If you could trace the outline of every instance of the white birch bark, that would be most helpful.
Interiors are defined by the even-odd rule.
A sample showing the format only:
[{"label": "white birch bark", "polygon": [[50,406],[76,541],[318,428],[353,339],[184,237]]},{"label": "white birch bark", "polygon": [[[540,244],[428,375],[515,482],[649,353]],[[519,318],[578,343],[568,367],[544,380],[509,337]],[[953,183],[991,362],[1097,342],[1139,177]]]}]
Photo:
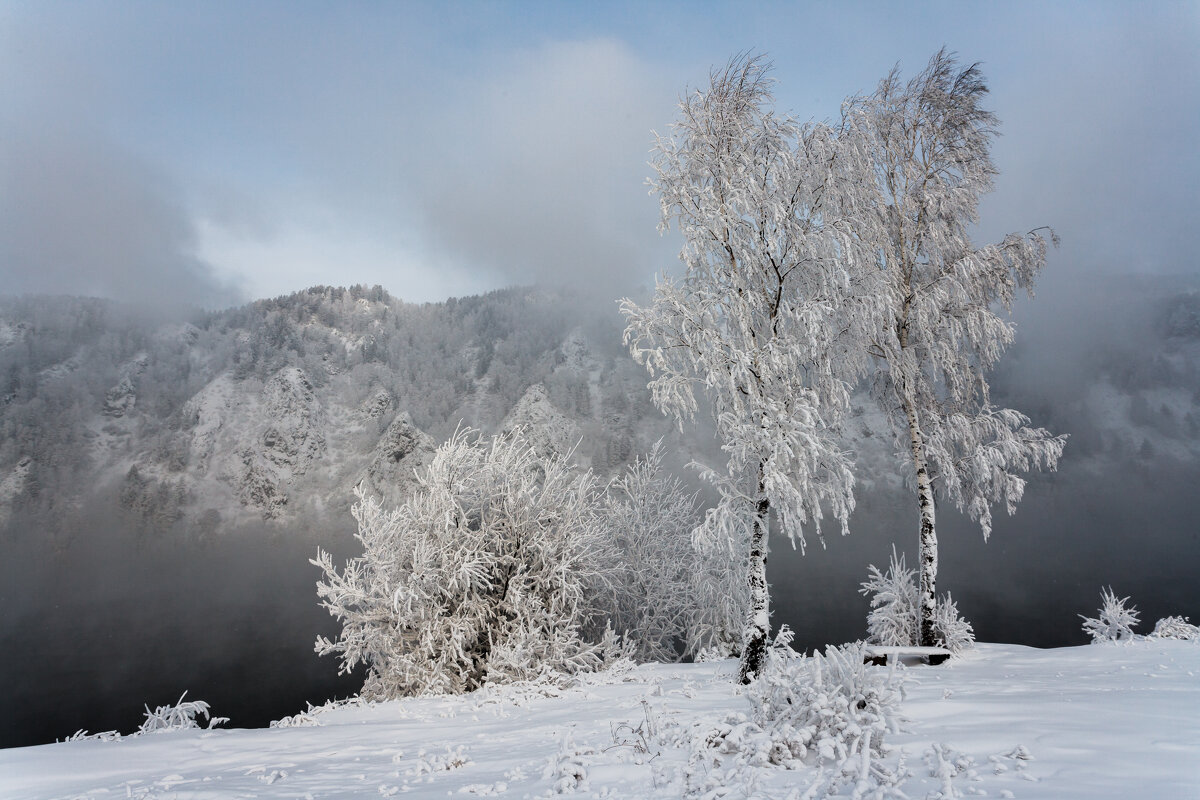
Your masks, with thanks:
[{"label": "white birch bark", "polygon": [[759,472],[758,495],[749,548],[749,575],[750,611],[743,636],[744,650],[739,670],[739,681],[747,684],[756,676],[761,674],[766,657],[770,628],[770,603],[766,569],[769,543],[769,518],[770,502],[763,483],[764,467],[760,463]]},{"label": "white birch bark", "polygon": [[905,408],[916,482],[920,520],[919,545],[919,577],[918,594],[919,626],[917,645],[922,646],[936,646],[933,623],[936,607],[936,587],[938,564],[935,498],[924,453],[924,442],[916,412],[915,404],[909,394],[906,398]]}]

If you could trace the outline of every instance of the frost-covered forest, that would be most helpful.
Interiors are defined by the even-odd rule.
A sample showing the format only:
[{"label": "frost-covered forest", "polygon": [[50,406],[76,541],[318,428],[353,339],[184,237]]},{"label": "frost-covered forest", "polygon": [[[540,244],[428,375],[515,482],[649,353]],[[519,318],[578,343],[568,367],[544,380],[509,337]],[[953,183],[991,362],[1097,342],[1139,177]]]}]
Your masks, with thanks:
[{"label": "frost-covered forest", "polygon": [[298,523],[304,512],[330,504],[348,509],[348,489],[367,473],[378,490],[406,477],[399,460],[449,435],[460,422],[490,431],[536,419],[542,434],[562,449],[584,438],[580,455],[607,475],[664,433],[667,426],[649,420],[644,395],[615,335],[616,310],[588,308],[580,296],[541,290],[511,290],[438,304],[406,305],[379,288],[318,288],[181,323],[152,324],[107,301],[38,297],[5,300],[0,328],[5,392],[2,446],[6,516],[26,517],[48,534],[62,537],[89,510],[77,487],[97,489],[159,533],[176,523],[182,532],[211,533],[222,525],[258,518]]},{"label": "frost-covered forest", "polygon": [[[264,517],[299,524],[297,504],[349,506],[347,489],[364,470],[389,468],[403,477],[384,452],[389,437],[404,448],[398,419],[408,418],[414,442],[444,440],[461,421],[489,432],[501,430],[520,403],[520,422],[539,421],[558,447],[580,444],[579,458],[608,476],[672,429],[651,406],[644,379],[620,344],[621,320],[615,309],[556,290],[510,290],[438,304],[407,305],[379,290],[318,288],[181,323],[162,323],[133,314],[111,301],[58,297],[0,299],[0,370],[4,377],[0,479],[7,536],[30,530],[65,545],[97,502],[113,501],[150,532],[194,535]],[[1070,434],[1075,467],[1103,477],[1121,464],[1133,465],[1126,477],[1136,482],[1160,469],[1193,465],[1200,450],[1200,366],[1200,298],[1188,282],[1111,279],[1071,308],[1069,333],[1041,338],[1051,321],[1034,313],[995,376],[996,394]],[[875,433],[866,404],[849,435]],[[869,485],[893,479],[880,463],[864,475]],[[230,485],[248,474],[260,477],[257,494]],[[691,431],[691,452],[703,452],[705,434]],[[862,440],[854,442],[865,460],[877,454]]]}]

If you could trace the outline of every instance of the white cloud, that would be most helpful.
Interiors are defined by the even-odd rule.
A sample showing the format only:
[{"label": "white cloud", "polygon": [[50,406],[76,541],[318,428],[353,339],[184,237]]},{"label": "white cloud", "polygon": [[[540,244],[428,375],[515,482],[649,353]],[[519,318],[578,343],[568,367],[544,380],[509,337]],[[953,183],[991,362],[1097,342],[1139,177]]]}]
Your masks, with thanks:
[{"label": "white cloud", "polygon": [[449,107],[445,116],[428,127],[429,138],[420,143],[427,153],[409,174],[424,214],[423,225],[430,246],[448,254],[465,267],[501,275],[509,282],[553,281],[596,287],[646,278],[674,257],[671,249],[659,243],[656,231],[657,207],[645,188],[652,127],[663,127],[673,113],[674,88],[657,85],[650,67],[617,41],[557,42],[501,60],[487,79]]},{"label": "white cloud", "polygon": [[401,299],[410,302],[439,301],[447,297],[482,293],[500,286],[482,276],[419,254],[399,242],[370,236],[342,227],[288,225],[267,234],[252,236],[203,218],[198,224],[197,256],[211,265],[218,276],[239,286],[247,297],[264,298],[286,294],[315,285],[380,285]]},{"label": "white cloud", "polygon": [[[227,277],[241,276],[251,297],[282,293],[315,283],[379,283],[404,298],[435,299],[508,285],[541,282],[577,285],[616,297],[674,263],[677,246],[657,233],[658,210],[646,187],[652,130],[671,121],[677,90],[620,42],[601,40],[549,43],[533,49],[482,55],[453,74],[436,74],[418,87],[400,81],[381,103],[377,75],[364,83],[356,75],[326,76],[326,82],[345,85],[345,93],[319,112],[279,121],[280,149],[296,159],[295,172],[275,185],[241,183],[201,198],[198,213],[205,218],[200,253]],[[254,203],[226,203],[221,194],[254,197]],[[236,170],[222,179],[239,182]]]},{"label": "white cloud", "polygon": [[164,306],[196,305],[216,308],[238,300],[237,292],[213,274],[208,264],[195,257],[195,231],[176,185],[168,176],[86,127],[56,124],[32,125],[27,122],[3,124],[4,156],[0,177],[0,286],[5,293],[60,293],[101,296]]}]

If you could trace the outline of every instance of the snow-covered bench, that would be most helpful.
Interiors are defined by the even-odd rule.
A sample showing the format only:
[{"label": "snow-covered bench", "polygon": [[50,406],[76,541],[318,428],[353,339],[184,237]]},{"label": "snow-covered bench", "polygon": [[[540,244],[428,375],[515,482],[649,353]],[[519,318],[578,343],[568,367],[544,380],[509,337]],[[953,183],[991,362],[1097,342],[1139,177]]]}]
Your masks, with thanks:
[{"label": "snow-covered bench", "polygon": [[947,660],[951,654],[948,649],[937,647],[900,646],[886,646],[868,645],[864,650],[864,658],[867,663],[884,665],[891,661],[898,660],[903,663],[922,661],[931,665],[938,665]]}]

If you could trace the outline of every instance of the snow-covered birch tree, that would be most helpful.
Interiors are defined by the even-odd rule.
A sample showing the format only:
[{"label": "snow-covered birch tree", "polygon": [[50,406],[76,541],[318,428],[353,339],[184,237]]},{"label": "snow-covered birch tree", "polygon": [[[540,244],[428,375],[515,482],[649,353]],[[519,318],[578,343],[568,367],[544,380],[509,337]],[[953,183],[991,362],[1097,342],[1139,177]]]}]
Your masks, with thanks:
[{"label": "snow-covered birch tree", "polygon": [[1022,497],[1025,481],[1016,473],[1055,468],[1066,438],[1029,425],[1030,420],[1018,411],[992,406],[986,374],[1013,338],[1013,324],[998,312],[1009,311],[1018,289],[1031,290],[1046,258],[1048,228],[1007,235],[1001,242],[977,247],[969,237],[969,227],[978,221],[979,198],[991,189],[996,172],[990,153],[998,119],[981,105],[989,89],[977,65],[960,66],[952,54],[942,49],[923,71],[904,84],[895,68],[871,95],[848,101],[843,120],[869,148],[874,198],[862,201],[858,236],[870,240],[885,274],[887,309],[875,333],[863,342],[875,363],[873,393],[891,421],[900,457],[912,466],[920,514],[919,587],[920,619],[919,644],[933,645],[937,570],[936,497],[946,499],[979,523],[986,538],[992,525],[991,507],[1002,502],[1010,515]]},{"label": "snow-covered birch tree", "polygon": [[701,472],[719,491],[720,499],[695,534],[703,546],[744,543],[750,603],[742,644],[741,680],[760,673],[769,637],[769,594],[766,576],[769,525],[773,516],[783,534],[803,547],[806,526],[820,535],[820,522],[828,513],[845,527],[853,505],[853,471],[834,434],[865,358],[859,347],[878,300],[877,259],[856,234],[853,189],[865,168],[855,132],[820,124],[803,125],[774,112],[767,62],[760,57],[739,57],[711,75],[709,88],[685,96],[669,136],[657,138],[652,186],[660,198],[663,229],[676,224],[683,237],[683,277],[659,279],[652,303],[645,308],[623,299],[626,345],[651,374],[649,386],[656,406],[682,423],[697,414],[697,387],[709,400],[727,464]]}]

